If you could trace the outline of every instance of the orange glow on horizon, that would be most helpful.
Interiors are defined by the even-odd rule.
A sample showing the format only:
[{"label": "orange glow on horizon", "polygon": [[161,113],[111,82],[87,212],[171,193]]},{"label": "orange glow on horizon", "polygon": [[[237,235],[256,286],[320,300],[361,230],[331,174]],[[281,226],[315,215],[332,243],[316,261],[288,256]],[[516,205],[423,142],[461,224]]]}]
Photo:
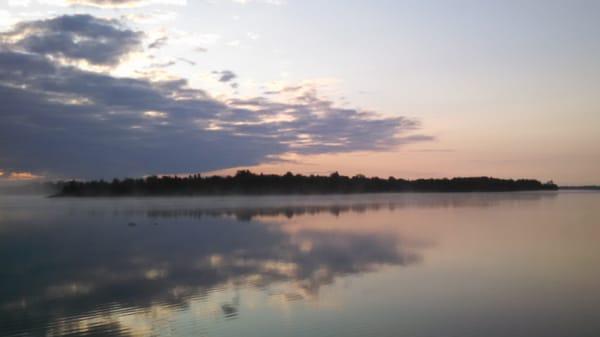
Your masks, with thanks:
[{"label": "orange glow on horizon", "polygon": [[[43,176],[34,174],[30,172],[11,172],[8,176],[8,180],[13,181],[20,181],[35,180],[43,178]],[[4,176],[4,172],[0,172],[0,176]]]}]

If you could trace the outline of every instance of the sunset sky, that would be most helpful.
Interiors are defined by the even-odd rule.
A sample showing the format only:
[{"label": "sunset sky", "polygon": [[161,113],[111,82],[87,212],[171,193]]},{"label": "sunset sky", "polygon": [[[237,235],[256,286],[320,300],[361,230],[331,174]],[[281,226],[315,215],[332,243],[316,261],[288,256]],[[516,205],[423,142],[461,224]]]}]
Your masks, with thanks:
[{"label": "sunset sky", "polygon": [[125,177],[154,174],[229,173],[244,167],[258,172],[339,173],[411,178],[464,176],[551,179],[560,184],[600,184],[600,1],[461,1],[171,0],[1,0],[0,11],[0,180]]}]

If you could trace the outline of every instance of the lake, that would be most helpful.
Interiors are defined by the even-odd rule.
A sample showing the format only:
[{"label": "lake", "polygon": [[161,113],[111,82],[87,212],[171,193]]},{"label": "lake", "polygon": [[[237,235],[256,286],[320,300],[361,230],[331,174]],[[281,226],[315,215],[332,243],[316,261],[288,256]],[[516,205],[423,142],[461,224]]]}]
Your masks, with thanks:
[{"label": "lake", "polygon": [[96,199],[51,199],[39,197],[0,197],[0,336],[289,336],[526,337],[600,337],[600,192],[545,192],[441,194],[380,194],[376,195]]}]

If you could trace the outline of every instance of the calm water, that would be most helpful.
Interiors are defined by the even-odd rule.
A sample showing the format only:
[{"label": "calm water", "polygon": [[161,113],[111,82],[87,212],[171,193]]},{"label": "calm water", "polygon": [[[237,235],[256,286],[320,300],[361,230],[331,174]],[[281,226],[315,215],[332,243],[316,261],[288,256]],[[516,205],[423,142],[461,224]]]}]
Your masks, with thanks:
[{"label": "calm water", "polygon": [[302,197],[59,200],[29,197],[0,197],[0,336],[324,336],[497,337],[600,336],[600,193],[572,192],[472,194],[422,194]]}]

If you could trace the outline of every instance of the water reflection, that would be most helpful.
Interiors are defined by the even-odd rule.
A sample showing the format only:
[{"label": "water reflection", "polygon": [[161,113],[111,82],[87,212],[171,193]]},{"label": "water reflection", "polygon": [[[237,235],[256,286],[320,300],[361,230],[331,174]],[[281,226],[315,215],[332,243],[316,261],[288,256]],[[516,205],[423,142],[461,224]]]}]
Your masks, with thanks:
[{"label": "water reflection", "polygon": [[[357,233],[343,230],[322,232],[314,229],[289,232],[280,226],[253,220],[256,216],[284,215],[288,217],[322,213],[339,214],[350,210],[358,212],[382,207],[378,205],[342,205],[229,209],[174,209],[118,210],[97,203],[98,208],[81,212],[70,211],[47,217],[42,214],[31,223],[19,229],[6,230],[0,238],[0,255],[2,259],[0,298],[1,335],[60,335],[83,332],[87,335],[128,335],[123,320],[135,314],[154,315],[160,311],[189,309],[190,300],[206,299],[221,288],[231,286],[267,289],[273,283],[288,283],[294,286],[278,295],[286,301],[296,301],[318,297],[320,287],[332,283],[340,276],[370,272],[384,265],[404,266],[418,263],[421,257],[414,247],[406,247],[398,236],[375,232]],[[238,295],[220,306],[220,314],[226,319],[236,319],[241,315]]]},{"label": "water reflection", "polygon": [[600,308],[600,259],[599,194],[553,193],[476,194],[421,194],[304,197],[128,199],[0,199],[0,336],[328,336],[431,336],[550,337],[560,336],[595,337],[600,329],[597,313]]},{"label": "water reflection", "polygon": [[476,208],[494,207],[503,204],[515,204],[556,198],[557,192],[523,192],[519,193],[470,193],[456,194],[440,193],[418,194],[384,194],[362,195],[294,197],[295,196],[246,198],[231,197],[226,200],[224,207],[220,201],[224,199],[178,199],[175,203],[161,202],[151,209],[140,209],[131,204],[125,209],[115,210],[118,215],[142,215],[152,218],[162,218],[185,217],[197,218],[208,217],[234,217],[240,221],[249,221],[256,217],[275,217],[282,216],[290,219],[296,216],[313,215],[321,213],[326,213],[337,216],[347,213],[360,213],[385,210],[392,211],[413,208],[438,208],[438,209],[471,207]]}]

